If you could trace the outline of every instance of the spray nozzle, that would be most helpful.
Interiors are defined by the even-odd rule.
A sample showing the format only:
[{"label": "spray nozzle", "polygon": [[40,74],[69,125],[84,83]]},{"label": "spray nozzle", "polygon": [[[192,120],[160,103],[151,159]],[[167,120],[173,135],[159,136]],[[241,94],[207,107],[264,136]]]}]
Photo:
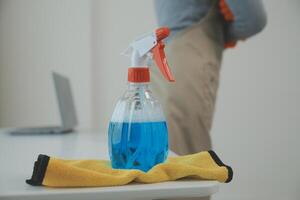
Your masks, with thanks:
[{"label": "spray nozzle", "polygon": [[136,68],[141,67],[145,67],[145,65],[148,65],[149,57],[153,58],[154,59],[156,64],[165,78],[169,81],[174,82],[175,80],[169,68],[167,60],[165,55],[164,48],[165,46],[162,40],[169,36],[171,30],[167,27],[162,27],[157,29],[153,32],[149,34],[147,34],[139,38],[130,44],[129,48],[127,48],[123,54],[127,55],[131,55],[131,65]]}]

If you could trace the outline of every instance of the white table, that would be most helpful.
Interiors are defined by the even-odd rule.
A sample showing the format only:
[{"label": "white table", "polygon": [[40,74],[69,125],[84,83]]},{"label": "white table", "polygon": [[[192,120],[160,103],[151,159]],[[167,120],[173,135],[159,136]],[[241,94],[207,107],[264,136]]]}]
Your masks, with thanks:
[{"label": "white table", "polygon": [[78,133],[72,133],[61,135],[27,135],[17,136],[9,134],[4,130],[0,130],[0,199],[40,199],[38,200],[47,199],[51,200],[58,199],[73,199],[71,200],[81,199],[156,199],[178,197],[198,197],[211,195],[217,192],[219,187],[219,183],[215,181],[178,181],[153,184],[130,184],[125,186],[94,188],[68,188],[64,189],[58,188],[34,187],[25,183],[25,180],[31,177],[34,162],[37,158],[38,154],[43,154],[69,159],[86,159],[90,158],[99,159],[108,159],[106,134],[88,131],[82,131]]}]

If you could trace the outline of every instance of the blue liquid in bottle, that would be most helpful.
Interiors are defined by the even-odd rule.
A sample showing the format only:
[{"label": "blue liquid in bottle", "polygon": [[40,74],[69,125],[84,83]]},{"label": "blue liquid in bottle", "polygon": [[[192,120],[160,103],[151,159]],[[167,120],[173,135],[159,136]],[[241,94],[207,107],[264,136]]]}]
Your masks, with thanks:
[{"label": "blue liquid in bottle", "polygon": [[160,122],[136,122],[132,123],[124,122],[110,122],[108,134],[109,138],[110,156],[113,168],[122,169],[138,169],[146,172],[150,169],[155,165],[164,162],[167,157],[168,151],[168,135],[166,122],[162,121]]}]

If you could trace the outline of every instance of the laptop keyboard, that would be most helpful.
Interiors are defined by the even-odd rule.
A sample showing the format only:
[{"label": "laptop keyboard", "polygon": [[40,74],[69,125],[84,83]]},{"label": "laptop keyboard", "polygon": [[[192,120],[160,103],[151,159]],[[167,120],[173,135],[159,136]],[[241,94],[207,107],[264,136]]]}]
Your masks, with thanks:
[{"label": "laptop keyboard", "polygon": [[15,130],[10,133],[14,134],[52,134],[61,133],[65,132],[63,128],[61,127],[42,127],[38,128],[23,128]]}]

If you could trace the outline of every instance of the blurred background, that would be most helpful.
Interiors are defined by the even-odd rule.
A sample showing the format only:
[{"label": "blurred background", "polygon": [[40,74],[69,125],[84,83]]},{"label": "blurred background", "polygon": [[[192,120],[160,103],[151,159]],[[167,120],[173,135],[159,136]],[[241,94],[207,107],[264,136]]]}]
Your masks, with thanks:
[{"label": "blurred background", "polygon": [[[80,125],[79,129],[98,129],[100,134],[105,134],[115,103],[126,87],[128,59],[120,54],[136,36],[153,29],[157,26],[152,1],[82,0],[30,0],[26,1],[10,0],[0,0],[0,128],[11,127],[36,126],[58,124],[60,120],[51,75],[52,70],[62,73],[70,78]],[[225,51],[223,61],[220,85],[212,134],[214,148],[224,161],[234,168],[234,181],[221,187],[221,191],[213,196],[214,200],[247,199],[300,199],[300,154],[298,148],[300,144],[300,77],[300,47],[300,2],[296,0],[264,0],[268,16],[268,24],[263,32],[245,42],[239,42],[237,47]]]}]

